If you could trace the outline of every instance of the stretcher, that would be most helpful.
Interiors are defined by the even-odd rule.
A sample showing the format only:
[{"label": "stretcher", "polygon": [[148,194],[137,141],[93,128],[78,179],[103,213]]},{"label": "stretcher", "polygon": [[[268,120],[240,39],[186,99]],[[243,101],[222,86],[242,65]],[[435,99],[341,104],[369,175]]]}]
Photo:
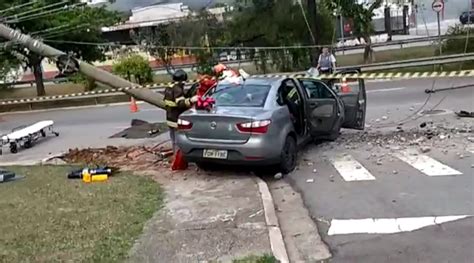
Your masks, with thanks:
[{"label": "stretcher", "polygon": [[53,127],[54,123],[52,120],[47,120],[45,121],[41,121],[31,125],[23,127],[19,127],[12,130],[12,132],[1,137],[0,151],[0,155],[2,154],[2,150],[5,145],[9,145],[10,152],[14,154],[17,153],[20,147],[27,148],[31,148],[35,142],[41,138],[45,138],[49,133],[59,137],[59,132],[54,131]]}]

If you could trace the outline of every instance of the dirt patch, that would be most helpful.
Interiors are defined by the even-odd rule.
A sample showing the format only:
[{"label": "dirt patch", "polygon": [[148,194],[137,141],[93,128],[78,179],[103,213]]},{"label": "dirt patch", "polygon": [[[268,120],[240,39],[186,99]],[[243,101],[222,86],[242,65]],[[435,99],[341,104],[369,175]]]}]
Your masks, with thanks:
[{"label": "dirt patch", "polygon": [[108,146],[104,148],[71,149],[61,157],[65,162],[70,163],[93,165],[97,165],[101,166],[105,165],[113,167],[126,168],[126,170],[142,170],[155,169],[161,167],[166,168],[170,168],[170,160],[172,155],[172,151],[170,145],[166,143],[163,143],[152,146],[136,146],[122,147]]}]

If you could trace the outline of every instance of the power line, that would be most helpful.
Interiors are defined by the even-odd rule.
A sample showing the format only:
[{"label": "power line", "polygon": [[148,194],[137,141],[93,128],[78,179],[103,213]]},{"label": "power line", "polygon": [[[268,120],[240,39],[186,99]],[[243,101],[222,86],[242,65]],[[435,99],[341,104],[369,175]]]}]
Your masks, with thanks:
[{"label": "power line", "polygon": [[65,12],[72,10],[73,8],[85,5],[85,3],[79,3],[71,5],[66,5],[66,6],[50,10],[36,14],[34,14],[27,16],[19,18],[15,20],[6,21],[7,24],[11,24],[23,22],[40,18],[52,15],[56,15]]},{"label": "power line", "polygon": [[26,3],[10,7],[6,9],[2,10],[0,10],[0,15],[17,9],[27,7],[36,3],[37,1],[35,0],[27,3]]},{"label": "power line", "polygon": [[44,35],[41,35],[41,38],[52,38],[56,37],[61,36],[66,33],[75,30],[84,28],[89,29],[88,27],[90,27],[90,24],[84,24],[82,25],[78,25],[74,27],[70,28],[66,28],[62,30],[57,31],[48,33]]},{"label": "power line", "polygon": [[32,13],[34,13],[38,11],[42,11],[42,10],[57,6],[65,4],[66,4],[70,1],[63,1],[61,2],[52,4],[44,6],[30,10],[17,14],[5,17],[6,21],[7,20],[15,18],[18,19],[18,17]]}]

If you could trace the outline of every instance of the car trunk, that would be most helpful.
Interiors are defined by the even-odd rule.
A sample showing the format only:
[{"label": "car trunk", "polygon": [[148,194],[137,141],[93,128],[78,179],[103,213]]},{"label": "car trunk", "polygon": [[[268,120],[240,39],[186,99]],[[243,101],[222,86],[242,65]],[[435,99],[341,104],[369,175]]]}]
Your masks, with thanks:
[{"label": "car trunk", "polygon": [[257,113],[262,111],[257,108],[251,108],[253,109],[246,108],[244,109],[236,107],[215,107],[211,112],[203,111],[197,111],[187,112],[183,118],[193,123],[193,128],[185,133],[190,140],[197,141],[236,144],[243,144],[247,142],[251,135],[250,133],[241,133],[237,128],[237,124],[242,123],[251,122],[256,114]]}]

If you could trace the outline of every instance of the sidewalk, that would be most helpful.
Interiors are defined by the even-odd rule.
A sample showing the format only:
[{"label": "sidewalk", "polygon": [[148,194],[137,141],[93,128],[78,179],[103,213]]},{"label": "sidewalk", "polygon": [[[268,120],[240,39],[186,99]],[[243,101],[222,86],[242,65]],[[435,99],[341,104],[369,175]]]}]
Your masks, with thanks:
[{"label": "sidewalk", "polygon": [[165,187],[165,207],[155,214],[145,227],[144,232],[134,246],[130,254],[130,262],[197,262],[210,261],[229,262],[233,259],[254,255],[272,254],[267,225],[265,219],[265,213],[256,179],[247,174],[228,176],[221,172],[210,175],[199,173],[193,170],[189,170],[182,173],[167,176],[163,176],[163,171],[153,171],[147,172]]}]

